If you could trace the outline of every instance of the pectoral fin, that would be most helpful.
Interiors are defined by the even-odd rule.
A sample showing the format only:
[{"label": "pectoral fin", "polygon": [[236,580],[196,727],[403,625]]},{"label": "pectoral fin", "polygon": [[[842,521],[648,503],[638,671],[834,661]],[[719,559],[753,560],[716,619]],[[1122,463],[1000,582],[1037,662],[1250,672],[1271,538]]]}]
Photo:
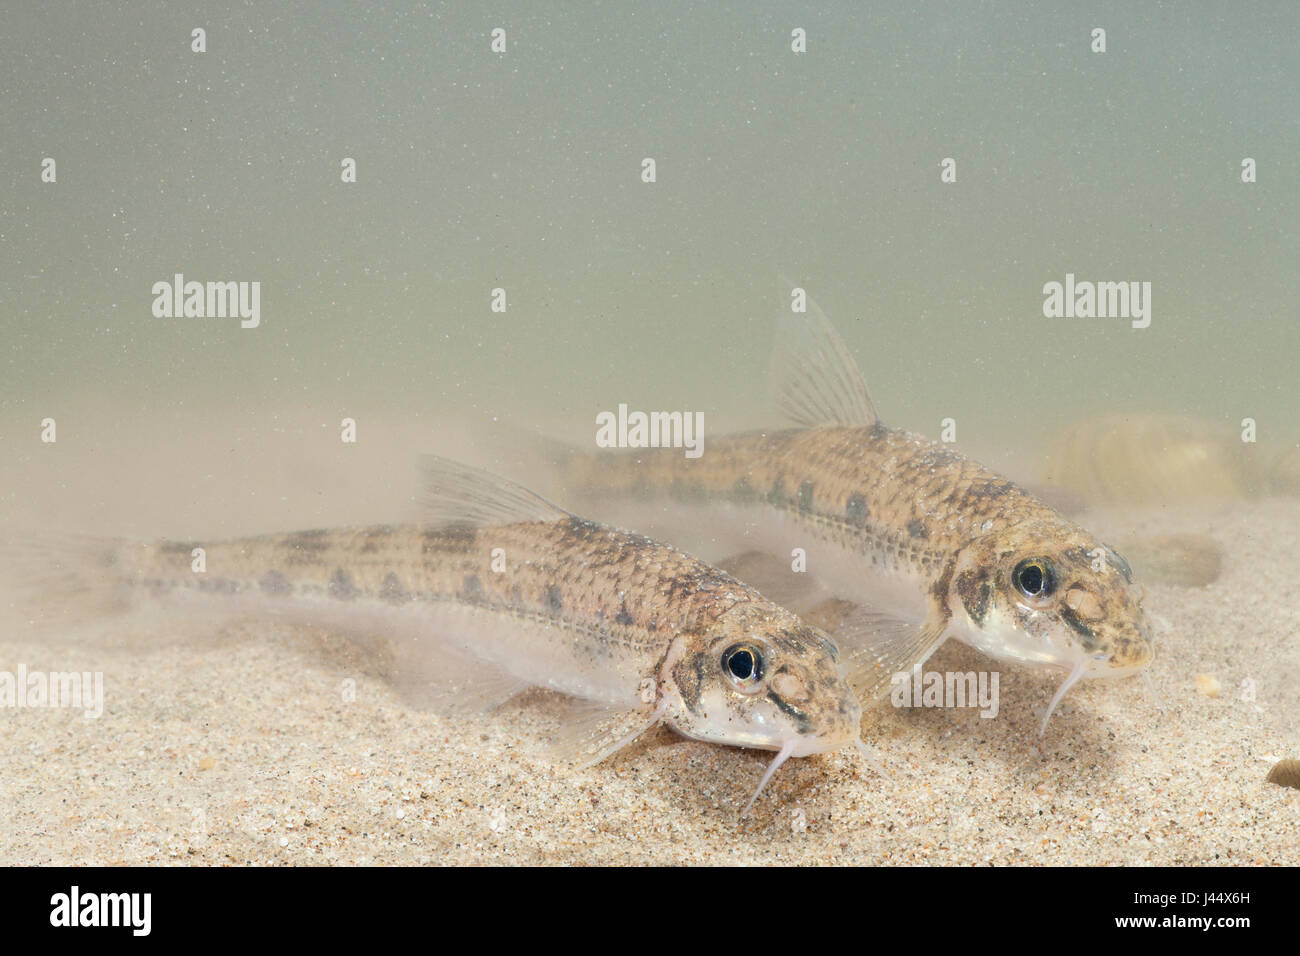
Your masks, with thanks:
[{"label": "pectoral fin", "polygon": [[550,749],[556,760],[574,763],[581,769],[597,764],[631,743],[661,720],[666,704],[653,710],[604,705],[589,701],[576,700],[572,704]]},{"label": "pectoral fin", "polygon": [[895,674],[908,672],[929,658],[946,637],[947,619],[934,614],[921,625],[858,606],[842,615],[835,628],[827,628],[840,651],[841,660],[851,687],[863,703],[870,703],[884,696]]},{"label": "pectoral fin", "polygon": [[392,683],[406,701],[443,716],[457,716],[490,711],[529,687],[529,683],[498,667],[435,639],[399,639],[390,644]]}]

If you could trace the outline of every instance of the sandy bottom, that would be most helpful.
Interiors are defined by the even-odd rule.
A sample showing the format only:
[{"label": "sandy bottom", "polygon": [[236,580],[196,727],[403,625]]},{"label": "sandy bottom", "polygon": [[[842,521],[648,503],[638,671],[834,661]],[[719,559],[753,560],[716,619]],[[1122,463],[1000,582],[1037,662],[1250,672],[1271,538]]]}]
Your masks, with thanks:
[{"label": "sandy bottom", "polygon": [[324,634],[280,624],[116,623],[52,643],[18,639],[8,630],[0,641],[0,669],[103,671],[107,706],[98,721],[67,710],[0,710],[1,864],[752,864],[1267,864],[1300,862],[1300,792],[1264,782],[1273,762],[1300,755],[1300,502],[1277,500],[1142,516],[1091,516],[1083,522],[1101,532],[1208,532],[1226,549],[1222,578],[1206,589],[1151,586],[1147,604],[1158,624],[1159,657],[1151,673],[1162,710],[1140,679],[1088,683],[1070,693],[1040,740],[1036,726],[1058,678],[992,664],[959,645],[942,648],[927,670],[1000,670],[1001,713],[985,720],[975,710],[874,708],[863,731],[890,773],[880,778],[851,753],[788,762],[745,820],[737,819],[770,755],[686,741],[659,729],[604,764],[581,772],[549,762],[545,742],[561,711],[554,697],[534,692],[485,717],[449,721],[407,706],[373,663]]}]

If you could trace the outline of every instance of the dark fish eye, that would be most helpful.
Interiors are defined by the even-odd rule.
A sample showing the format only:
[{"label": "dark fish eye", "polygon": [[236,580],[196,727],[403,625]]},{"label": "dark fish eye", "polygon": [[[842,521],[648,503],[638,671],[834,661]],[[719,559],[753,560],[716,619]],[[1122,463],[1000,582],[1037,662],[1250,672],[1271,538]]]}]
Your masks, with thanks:
[{"label": "dark fish eye", "polygon": [[1050,564],[1044,559],[1024,559],[1013,570],[1013,581],[1018,590],[1027,598],[1036,599],[1045,597],[1051,594],[1055,587]]},{"label": "dark fish eye", "polygon": [[757,648],[749,644],[735,644],[723,651],[721,661],[724,672],[736,688],[745,693],[751,693],[758,689],[763,677],[764,661],[762,654]]}]

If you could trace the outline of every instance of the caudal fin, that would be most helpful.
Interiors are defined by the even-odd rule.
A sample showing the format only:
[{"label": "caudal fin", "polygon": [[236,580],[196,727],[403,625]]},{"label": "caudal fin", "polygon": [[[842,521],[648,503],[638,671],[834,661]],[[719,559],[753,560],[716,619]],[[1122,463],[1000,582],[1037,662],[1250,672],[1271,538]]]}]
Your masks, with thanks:
[{"label": "caudal fin", "polygon": [[132,605],[124,540],[69,534],[9,532],[0,542],[0,614],[3,618],[4,633],[11,637],[50,637],[93,620],[125,613]]}]

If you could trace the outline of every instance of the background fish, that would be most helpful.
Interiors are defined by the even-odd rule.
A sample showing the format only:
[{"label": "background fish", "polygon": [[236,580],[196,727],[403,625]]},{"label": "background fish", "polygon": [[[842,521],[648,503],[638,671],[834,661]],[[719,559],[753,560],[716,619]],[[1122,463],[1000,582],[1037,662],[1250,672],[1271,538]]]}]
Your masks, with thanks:
[{"label": "background fish", "polygon": [[[861,605],[858,611],[844,616],[834,636],[852,647],[871,647],[880,659],[922,661],[945,639],[953,636],[1000,660],[1065,669],[1069,675],[1049,706],[1042,726],[1067,689],[1081,678],[1130,675],[1148,666],[1153,654],[1149,629],[1129,565],[1118,553],[1014,483],[943,446],[881,424],[857,365],[831,324],[811,301],[807,313],[789,313],[781,324],[773,357],[779,404],[797,428],[707,438],[703,457],[691,461],[675,450],[569,454],[564,466],[564,484],[591,512],[678,542],[707,528],[733,548],[778,557],[777,574],[745,573],[748,581],[778,602],[807,607],[807,596],[789,596],[800,575],[790,573],[792,555],[803,548],[807,569],[833,596]],[[887,687],[887,677],[857,684],[864,697],[876,697]]]},{"label": "background fish", "polygon": [[54,594],[71,599],[76,578],[131,600],[217,613],[275,615],[358,633],[381,633],[396,639],[406,686],[443,711],[488,709],[530,686],[550,688],[583,701],[566,730],[560,751],[589,764],[605,758],[660,721],[695,740],[778,751],[753,798],[787,758],[860,745],[860,707],[827,636],[724,572],[657,542],[577,518],[510,482],[442,459],[428,459],[425,473],[427,524],[302,531],[223,541],[101,545],[89,552],[63,549],[51,569]]}]

